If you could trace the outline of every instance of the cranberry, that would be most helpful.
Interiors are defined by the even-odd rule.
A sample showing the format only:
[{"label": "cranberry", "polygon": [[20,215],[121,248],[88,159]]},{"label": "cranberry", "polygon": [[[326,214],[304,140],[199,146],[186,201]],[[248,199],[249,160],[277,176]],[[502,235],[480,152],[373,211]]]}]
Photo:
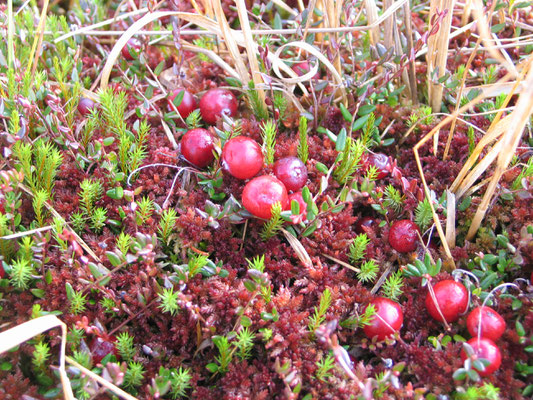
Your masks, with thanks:
[{"label": "cranberry", "polygon": [[[457,320],[460,314],[462,314],[467,311],[469,298],[467,290],[462,284],[453,280],[443,280],[434,285],[433,289],[436,301],[446,322],[453,322]],[[432,298],[429,290],[426,296],[426,307],[431,316],[438,321],[443,321],[435,303]]]},{"label": "cranberry", "polygon": [[501,316],[501,315],[491,308],[486,306],[480,306],[471,311],[467,318],[467,327],[469,332],[473,337],[477,337],[480,318],[481,318],[481,337],[487,338],[496,341],[502,336],[506,328],[505,320]]},{"label": "cranberry", "polygon": [[[476,370],[482,378],[490,375],[494,372],[500,367],[501,363],[501,353],[499,349],[495,343],[491,339],[485,338],[480,338],[479,341],[477,337],[471,339],[467,342],[474,350],[475,355],[479,358],[487,359],[489,363],[483,371]],[[461,354],[462,360],[466,360],[467,356],[463,349]]]},{"label": "cranberry", "polygon": [[137,39],[131,38],[133,39],[128,40],[127,44],[121,49],[121,53],[122,55],[126,60],[131,61],[137,58],[137,53],[140,51],[141,47],[141,42]]},{"label": "cranberry", "polygon": [[92,341],[89,347],[92,357],[93,362],[96,364],[101,362],[104,357],[111,353],[115,355],[118,359],[119,354],[117,349],[114,343],[115,339],[114,337],[108,338],[107,340],[100,337],[95,337]]},{"label": "cranberry", "polygon": [[365,233],[373,227],[371,226],[376,225],[377,221],[371,217],[366,216],[368,217],[363,217],[357,220],[355,224],[355,232],[359,234]]},{"label": "cranberry", "polygon": [[372,338],[377,336],[378,340],[383,340],[401,329],[403,322],[403,313],[399,304],[387,298],[381,297],[377,297],[368,304],[371,305],[375,305],[376,313],[370,324],[364,327],[364,331],[368,338],[372,339]]},{"label": "cranberry", "polygon": [[93,100],[89,98],[84,97],[79,100],[79,102],[77,108],[78,112],[83,116],[85,116],[89,114],[96,106],[95,102]]},{"label": "cranberry", "polygon": [[252,214],[257,217],[267,219],[271,218],[271,208],[273,204],[280,202],[283,210],[287,209],[289,205],[287,190],[281,181],[274,177],[269,175],[263,175],[253,179],[245,185],[242,195],[242,202],[244,207]]},{"label": "cranberry", "polygon": [[414,251],[416,248],[418,240],[418,233],[420,232],[418,227],[413,221],[407,220],[399,220],[394,222],[391,227],[389,231],[389,238],[388,236],[389,244],[397,251],[403,253]]},{"label": "cranberry", "polygon": [[191,112],[197,108],[197,104],[196,100],[192,94],[188,91],[184,89],[175,89],[172,93],[167,100],[171,109],[175,98],[177,97],[180,92],[183,92],[183,97],[179,105],[176,107],[178,111],[182,118],[187,118]]},{"label": "cranberry", "polygon": [[205,93],[200,101],[199,106],[202,118],[209,124],[214,125],[219,118],[224,114],[231,116],[236,114],[238,105],[238,101],[231,91],[224,89],[211,89]]},{"label": "cranberry", "polygon": [[5,276],[6,275],[5,270],[2,264],[0,264],[0,279],[3,279]]},{"label": "cranberry", "polygon": [[214,149],[214,143],[213,138],[207,129],[197,128],[188,131],[183,137],[181,141],[181,152],[185,159],[197,167],[202,168],[206,166],[213,161],[214,157],[213,151]]},{"label": "cranberry", "polygon": [[291,194],[288,196],[289,208],[290,210],[292,201],[293,200],[297,201],[299,205],[299,214],[297,215],[291,215],[290,217],[292,221],[293,224],[297,224],[301,222],[305,221],[307,214],[307,204],[304,200],[301,192],[296,192]]},{"label": "cranberry", "polygon": [[362,159],[362,163],[365,170],[370,166],[374,166],[377,170],[377,174],[376,179],[382,179],[387,176],[390,172],[391,166],[390,158],[384,154],[380,153],[372,153],[368,154],[364,153]]},{"label": "cranberry", "polygon": [[[294,64],[290,67],[298,76],[302,76],[310,72],[311,68],[311,63],[310,65],[309,61],[305,60]],[[318,71],[317,72],[312,78],[313,79],[319,79],[320,75]]]},{"label": "cranberry", "polygon": [[287,190],[294,191],[298,191],[306,184],[308,175],[307,168],[303,162],[299,158],[290,156],[283,158],[275,162],[273,169],[275,176],[285,184]]},{"label": "cranberry", "polygon": [[221,164],[223,169],[233,176],[239,179],[248,179],[253,177],[260,171],[263,166],[263,156],[261,148],[257,142],[249,137],[239,136],[231,139],[224,145],[221,156]]}]

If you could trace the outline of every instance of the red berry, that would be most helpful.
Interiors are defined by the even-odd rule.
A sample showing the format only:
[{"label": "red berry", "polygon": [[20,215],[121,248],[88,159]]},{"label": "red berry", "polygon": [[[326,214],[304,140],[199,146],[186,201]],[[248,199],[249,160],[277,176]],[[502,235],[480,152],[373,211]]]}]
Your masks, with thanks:
[{"label": "red berry", "polygon": [[238,101],[231,91],[224,89],[210,89],[202,97],[199,104],[200,112],[203,119],[209,124],[214,125],[219,118],[224,114],[231,116],[236,114],[238,106]]},{"label": "red berry", "polygon": [[214,149],[214,142],[212,136],[206,129],[201,128],[197,128],[188,131],[183,137],[181,141],[181,152],[185,159],[197,167],[202,168],[206,166],[213,161],[214,157],[213,151]]},{"label": "red berry", "polygon": [[288,191],[298,191],[306,184],[308,173],[307,168],[303,162],[299,158],[290,156],[283,158],[275,162],[273,169],[275,176],[285,184]]},{"label": "red berry", "polygon": [[502,336],[506,328],[505,320],[501,316],[501,315],[491,308],[486,306],[480,306],[471,311],[467,318],[467,328],[472,337],[477,337],[479,324],[481,317],[481,337],[487,338],[496,341]]},{"label": "red berry", "polygon": [[267,219],[271,218],[271,208],[275,203],[280,202],[283,210],[287,209],[289,204],[287,190],[281,181],[274,177],[269,175],[263,175],[253,179],[245,185],[242,195],[242,202],[244,207],[253,215],[260,218]]},{"label": "red berry", "polygon": [[221,164],[223,169],[233,176],[239,179],[248,179],[253,177],[260,171],[263,166],[263,156],[261,148],[257,142],[249,137],[242,136],[238,136],[231,139],[224,145],[221,156]]},{"label": "red berry", "polygon": [[[446,322],[454,322],[467,310],[469,298],[467,289],[460,283],[453,280],[443,280],[434,285],[433,289],[437,303]],[[432,298],[429,290],[426,296],[426,307],[431,316],[438,321],[443,321],[435,303]]]},{"label": "red berry", "polygon": [[85,116],[89,114],[96,106],[95,102],[93,100],[89,98],[84,97],[79,100],[79,102],[77,108],[78,112],[83,116]]},{"label": "red berry", "polygon": [[[309,61],[305,60],[294,64],[290,67],[298,76],[302,76],[310,72],[311,68],[311,63],[310,65]],[[318,71],[317,72],[312,78],[312,79],[316,79],[320,78],[320,75]]]},{"label": "red berry", "polygon": [[[485,338],[480,338],[479,341],[477,337],[471,339],[467,342],[474,350],[474,354],[479,358],[487,359],[490,363],[486,365],[484,370],[480,371],[476,369],[480,376],[483,377],[489,376],[499,368],[501,364],[501,354],[499,349],[495,343],[491,339]],[[466,360],[467,356],[463,349],[461,353],[462,361]]]},{"label": "red berry", "polygon": [[196,100],[192,94],[188,91],[180,88],[181,89],[175,89],[172,93],[167,100],[171,109],[175,98],[177,97],[180,92],[184,93],[180,104],[176,107],[178,111],[182,118],[187,118],[191,112],[197,108],[197,104]]},{"label": "red berry", "polygon": [[0,263],[0,279],[3,279],[5,276],[6,275],[5,270],[2,263],[1,265]]},{"label": "red berry", "polygon": [[301,192],[297,192],[290,194],[288,198],[289,208],[290,210],[291,206],[292,200],[294,200],[298,202],[299,206],[299,214],[297,215],[291,215],[290,217],[292,221],[293,224],[297,224],[303,221],[305,221],[307,214],[307,204],[304,200]]},{"label": "red berry", "polygon": [[403,313],[399,304],[387,298],[381,297],[377,297],[368,304],[371,305],[375,305],[376,313],[370,324],[364,327],[364,331],[368,338],[372,339],[372,338],[377,336],[378,340],[383,340],[401,329],[403,322]]},{"label": "red berry", "polygon": [[357,220],[354,228],[356,233],[360,234],[365,233],[369,230],[371,230],[371,227],[377,223],[377,222],[374,218],[370,217],[366,216],[368,217],[363,217]]},{"label": "red berry", "polygon": [[362,162],[365,172],[369,166],[373,166],[377,169],[377,173],[376,179],[382,179],[387,176],[390,172],[391,166],[390,158],[384,154],[380,153],[372,153],[368,154],[364,153]]},{"label": "red berry", "polygon": [[418,233],[420,232],[418,226],[413,222],[409,220],[398,220],[393,223],[389,231],[389,243],[395,250],[399,252],[404,253],[410,252],[415,250],[418,242]]},{"label": "red berry", "polygon": [[92,341],[89,347],[92,357],[93,362],[96,364],[101,362],[104,357],[111,353],[115,355],[118,358],[119,355],[116,347],[114,343],[116,338],[112,337],[107,340],[100,337],[95,337]]},{"label": "red berry", "polygon": [[131,61],[135,59],[137,55],[141,48],[141,42],[138,40],[133,38],[129,40],[128,40],[127,44],[121,49],[121,53],[124,58],[129,61]]}]

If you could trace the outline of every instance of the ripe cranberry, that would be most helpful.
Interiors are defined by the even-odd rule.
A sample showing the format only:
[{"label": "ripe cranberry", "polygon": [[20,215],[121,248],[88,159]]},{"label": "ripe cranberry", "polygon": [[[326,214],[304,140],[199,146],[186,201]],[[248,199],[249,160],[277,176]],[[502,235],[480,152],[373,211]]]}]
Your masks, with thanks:
[{"label": "ripe cranberry", "polygon": [[371,217],[366,216],[368,217],[363,217],[357,220],[354,228],[356,233],[360,234],[365,233],[367,233],[367,230],[371,230],[372,226],[374,226],[377,222],[376,220]]},{"label": "ripe cranberry", "polygon": [[505,320],[501,316],[501,315],[491,308],[486,306],[480,306],[471,311],[467,318],[467,328],[472,337],[477,337],[480,318],[481,318],[481,337],[487,338],[496,341],[502,336],[506,328]]},{"label": "ripe cranberry", "polygon": [[188,131],[183,137],[181,141],[181,152],[185,159],[197,167],[202,168],[206,166],[213,161],[214,157],[213,151],[214,149],[214,143],[213,138],[207,130],[202,128],[197,128]]},{"label": "ripe cranberry", "polygon": [[137,58],[137,53],[140,51],[141,47],[141,42],[137,39],[131,38],[133,39],[128,40],[127,44],[121,49],[121,53],[125,60],[131,61]]},{"label": "ripe cranberry", "polygon": [[79,102],[77,108],[78,112],[83,116],[85,116],[89,114],[96,106],[95,102],[93,100],[89,98],[84,97],[79,100]]},{"label": "ripe cranberry", "polygon": [[287,209],[289,204],[287,190],[281,181],[274,177],[269,175],[263,175],[253,179],[245,185],[242,195],[242,202],[244,207],[252,214],[257,217],[268,219],[271,217],[271,208],[273,204],[280,202],[283,210]]},{"label": "ripe cranberry", "polygon": [[387,176],[390,172],[391,166],[390,158],[384,154],[380,153],[372,153],[368,154],[364,153],[362,158],[362,162],[365,172],[369,166],[373,166],[377,169],[377,173],[376,179],[382,179]]},{"label": "ripe cranberry", "polygon": [[368,338],[372,339],[372,338],[377,336],[378,340],[383,340],[401,329],[403,322],[403,313],[399,304],[387,298],[381,297],[377,297],[368,304],[375,305],[376,313],[370,324],[364,327],[364,331]]},{"label": "ripe cranberry", "polygon": [[191,112],[197,108],[197,104],[196,100],[192,94],[188,91],[180,88],[181,89],[175,89],[172,93],[167,100],[170,108],[172,109],[172,105],[174,101],[180,92],[184,93],[180,104],[176,107],[178,111],[182,118],[187,118]]},{"label": "ripe cranberry", "polygon": [[308,173],[307,168],[303,162],[299,158],[290,156],[283,158],[275,162],[273,169],[275,176],[285,184],[288,191],[298,191],[306,185]]},{"label": "ripe cranberry", "polygon": [[231,139],[224,145],[221,156],[221,164],[223,169],[233,176],[239,179],[248,179],[253,177],[260,171],[263,166],[263,156],[261,148],[257,142],[249,137],[242,136],[238,136]]},{"label": "ripe cranberry", "polygon": [[298,202],[299,206],[299,211],[300,211],[298,215],[291,215],[290,217],[292,221],[293,224],[297,224],[303,221],[305,221],[307,214],[307,204],[304,200],[301,192],[296,192],[289,195],[288,200],[289,205],[288,207],[290,210],[291,206],[292,200],[294,200]]},{"label": "ripe cranberry", "polygon": [[[443,280],[434,285],[433,289],[437,303],[446,322],[453,322],[457,320],[460,314],[462,314],[467,311],[469,298],[467,290],[464,285],[453,280]],[[443,321],[435,303],[432,298],[429,290],[426,296],[426,307],[431,316],[438,321]]]},{"label": "ripe cranberry", "polygon": [[236,114],[238,105],[238,101],[231,91],[224,89],[210,89],[202,97],[199,104],[200,112],[203,119],[209,124],[214,125],[219,118],[224,114],[231,116]]},{"label": "ripe cranberry", "polygon": [[415,250],[418,242],[418,233],[420,232],[418,227],[413,221],[407,220],[399,220],[394,222],[391,227],[389,231],[389,238],[388,236],[389,243],[395,250],[399,252],[404,253],[410,252]]},{"label": "ripe cranberry", "polygon": [[93,362],[96,364],[101,362],[104,357],[111,353],[115,355],[118,359],[119,354],[117,349],[114,343],[116,338],[112,337],[108,338],[107,340],[100,337],[95,337],[92,341],[89,347],[92,357]]},{"label": "ripe cranberry", "polygon": [[[290,67],[298,76],[302,76],[310,72],[311,68],[311,63],[310,65],[309,61],[305,60],[294,64]],[[317,72],[312,78],[313,79],[319,79],[320,75],[318,71]]]},{"label": "ripe cranberry", "polygon": [[6,275],[5,270],[2,263],[1,265],[0,263],[0,279],[3,279],[5,276]]},{"label": "ripe cranberry", "polygon": [[[501,354],[499,349],[495,343],[491,339],[485,338],[479,338],[475,337],[466,342],[473,347],[475,355],[479,358],[487,359],[490,363],[489,365],[486,365],[483,371],[476,370],[482,378],[490,375],[494,372],[500,367],[501,363]],[[467,357],[466,352],[465,354],[464,349],[461,354],[463,362]]]}]

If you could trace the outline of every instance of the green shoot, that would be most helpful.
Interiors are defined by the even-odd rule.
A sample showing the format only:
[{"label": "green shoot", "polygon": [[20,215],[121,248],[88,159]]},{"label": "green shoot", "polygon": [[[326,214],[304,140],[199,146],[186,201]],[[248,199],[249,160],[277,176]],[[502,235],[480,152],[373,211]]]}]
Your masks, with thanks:
[{"label": "green shoot", "polygon": [[117,238],[116,239],[115,247],[124,255],[128,253],[133,243],[133,237],[127,233],[121,232]]},{"label": "green shoot", "polygon": [[132,389],[141,385],[144,379],[144,375],[145,371],[143,365],[139,362],[130,361],[127,368],[126,372],[124,376],[124,387]]},{"label": "green shoot", "polygon": [[261,237],[263,240],[267,240],[271,238],[276,235],[276,234],[281,228],[284,222],[281,216],[282,206],[280,202],[277,202],[271,206],[271,217],[269,221],[267,221],[263,227],[261,234]]},{"label": "green shoot", "polygon": [[255,269],[261,272],[264,272],[265,265],[264,264],[265,257],[266,256],[262,255],[261,256],[257,256],[252,259],[251,261],[247,259],[249,269]]},{"label": "green shoot", "polygon": [[162,211],[158,229],[158,233],[160,237],[162,242],[167,245],[169,244],[170,237],[173,231],[176,222],[178,218],[177,211],[173,208],[169,208]]},{"label": "green shoot", "polygon": [[185,121],[188,128],[189,129],[194,129],[200,127],[202,123],[202,118],[199,109],[195,109],[197,110],[192,111],[187,117]]},{"label": "green shoot", "polygon": [[116,346],[118,352],[121,357],[126,361],[131,361],[135,355],[136,355],[137,351],[134,345],[134,337],[129,335],[126,331],[117,335]]},{"label": "green shoot", "polygon": [[243,360],[251,357],[251,351],[253,347],[253,342],[255,338],[255,334],[249,331],[247,327],[245,327],[238,332],[236,336],[236,340],[234,344],[238,351],[238,355],[241,360]]},{"label": "green shoot", "polygon": [[345,184],[352,179],[352,175],[360,168],[361,157],[364,151],[364,147],[363,142],[359,139],[355,141],[351,138],[347,136],[344,148],[339,155],[340,163],[336,168],[334,172],[334,177],[340,184]]},{"label": "green shoot", "polygon": [[70,217],[70,223],[74,230],[79,233],[83,232],[85,228],[85,218],[82,212],[74,212]]},{"label": "green shoot", "polygon": [[24,290],[28,288],[34,271],[32,264],[27,259],[23,258],[17,258],[10,266],[9,274],[10,278],[9,280],[11,285],[18,289],[22,289]]},{"label": "green shoot", "polygon": [[209,261],[208,256],[204,255],[194,255],[189,258],[188,265],[188,275],[189,279],[194,277],[196,274],[200,273],[200,271],[203,267],[207,265],[208,261]]},{"label": "green shoot", "polygon": [[35,192],[32,204],[37,222],[40,227],[44,227],[45,223],[44,219],[45,215],[43,211],[44,203],[49,200],[49,195],[44,189],[40,189]]},{"label": "green shoot", "polygon": [[397,271],[389,276],[384,283],[381,289],[384,296],[389,298],[394,301],[397,301],[400,296],[403,292],[402,288],[404,284],[404,280],[403,278],[402,271]]},{"label": "green shoot", "polygon": [[173,287],[169,288],[164,288],[162,293],[158,293],[159,300],[161,304],[159,306],[164,312],[168,312],[172,315],[179,311],[179,307],[178,302],[179,292],[174,292]]},{"label": "green shoot", "polygon": [[379,270],[379,266],[376,264],[375,260],[371,259],[371,260],[366,261],[360,266],[360,270],[357,274],[358,280],[363,283],[367,282],[371,282],[375,280],[377,276]]},{"label": "green shoot", "polygon": [[264,120],[268,119],[269,114],[264,101],[262,101],[257,90],[256,90],[254,82],[250,81],[248,85],[249,88],[246,93],[251,108],[258,121]]},{"label": "green shoot", "polygon": [[53,222],[53,232],[54,238],[59,245],[59,246],[62,251],[66,251],[68,248],[68,242],[60,238],[59,235],[62,234],[66,224],[64,220],[60,217],[54,217]]},{"label": "green shoot", "polygon": [[155,210],[155,206],[153,200],[152,200],[145,196],[137,203],[136,216],[136,221],[137,225],[142,225],[146,223],[152,215]]},{"label": "green shoot", "polygon": [[90,217],[90,226],[93,231],[97,232],[101,232],[101,230],[105,227],[107,218],[107,209],[103,208],[104,207],[99,207],[95,209],[94,209],[93,213]]},{"label": "green shoot", "polygon": [[343,321],[339,324],[343,327],[351,329],[362,328],[365,326],[370,325],[372,322],[376,313],[375,305],[369,304],[364,310],[362,314],[351,317]]},{"label": "green shoot", "polygon": [[103,308],[105,313],[111,314],[115,314],[115,310],[117,306],[114,300],[108,297],[104,297],[100,300],[100,304],[102,308]]},{"label": "green shoot", "polygon": [[326,356],[321,358],[320,360],[316,362],[317,369],[315,373],[316,378],[322,381],[326,382],[333,374],[329,372],[335,367],[335,357],[331,354],[327,354]]},{"label": "green shoot", "polygon": [[271,165],[274,163],[274,159],[276,139],[277,130],[275,123],[271,120],[267,120],[261,127],[263,143],[263,151],[265,158],[265,162],[267,165]]},{"label": "green shoot", "polygon": [[331,291],[327,287],[322,294],[320,298],[319,306],[314,308],[314,313],[309,319],[308,329],[313,335],[316,330],[325,320],[326,314],[331,304]]},{"label": "green shoot", "polygon": [[377,135],[378,133],[378,129],[375,125],[375,115],[373,112],[369,114],[369,117],[367,121],[363,127],[363,131],[361,137],[364,146],[368,148],[371,143],[373,137]]},{"label": "green shoot", "polygon": [[529,177],[533,176],[533,157],[529,157],[527,164],[525,165],[520,173],[517,177],[513,182],[511,186],[512,191],[513,190],[517,190],[521,188],[522,186],[522,180]]},{"label": "green shoot", "polygon": [[298,156],[304,164],[307,163],[308,157],[308,132],[307,134],[308,122],[306,116],[301,116],[299,123],[299,135],[298,152]]},{"label": "green shoot", "polygon": [[390,184],[385,188],[384,195],[385,193],[384,206],[387,208],[392,208],[395,212],[400,212],[403,206],[403,202],[405,198],[401,193]]},{"label": "green shoot", "polygon": [[86,368],[91,368],[91,354],[87,351],[82,351],[84,350],[78,351],[74,350],[72,356],[73,359],[78,363]]},{"label": "green shoot", "polygon": [[362,233],[357,236],[351,243],[349,248],[350,256],[350,260],[355,263],[364,258],[367,246],[370,241],[366,233]]},{"label": "green shoot", "polygon": [[426,198],[418,204],[415,210],[415,223],[424,231],[433,221],[433,216],[430,201]]},{"label": "green shoot", "polygon": [[285,94],[281,91],[275,91],[274,94],[273,104],[275,109],[278,110],[279,115],[278,116],[278,121],[283,120],[287,109],[288,107],[288,100]]},{"label": "green shoot", "polygon": [[102,183],[98,180],[84,179],[80,185],[81,190],[79,194],[80,200],[80,209],[88,218],[94,214],[94,204],[101,199],[103,191],[103,187]]},{"label": "green shoot", "polygon": [[177,369],[179,370],[173,369],[170,372],[171,394],[173,399],[177,399],[186,396],[186,390],[191,387],[190,383],[191,377],[190,370],[187,368],[184,369],[181,367]]},{"label": "green shoot", "polygon": [[214,373],[218,372],[220,373],[224,373],[227,371],[228,367],[232,360],[232,352],[230,349],[230,345],[227,338],[228,337],[215,335],[212,339],[213,342],[219,351],[219,355],[214,358],[217,363],[211,363],[207,365],[208,370]]},{"label": "green shoot", "polygon": [[36,344],[32,356],[32,364],[34,368],[38,374],[42,374],[47,368],[47,362],[50,357],[50,346],[46,343],[42,341]]},{"label": "green shoot", "polygon": [[86,309],[87,298],[87,294],[83,294],[83,292],[79,292],[74,290],[71,284],[67,282],[65,286],[66,290],[67,298],[70,304],[70,312],[75,315],[84,312]]}]

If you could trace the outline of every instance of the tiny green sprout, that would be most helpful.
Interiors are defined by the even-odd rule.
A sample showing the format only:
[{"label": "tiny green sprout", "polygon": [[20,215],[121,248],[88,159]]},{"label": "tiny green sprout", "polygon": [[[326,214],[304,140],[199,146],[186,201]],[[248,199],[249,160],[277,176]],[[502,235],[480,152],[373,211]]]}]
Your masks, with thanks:
[{"label": "tiny green sprout", "polygon": [[401,211],[405,197],[395,188],[390,184],[385,188],[384,194],[385,192],[384,207],[388,208],[392,208],[394,211],[399,212]]},{"label": "tiny green sprout", "polygon": [[331,298],[331,292],[329,288],[326,288],[323,292],[320,298],[319,306],[314,308],[314,313],[309,318],[308,331],[313,335],[316,330],[325,320],[327,312],[331,304],[332,299]]},{"label": "tiny green sprout", "polygon": [[133,237],[127,233],[121,232],[117,238],[116,237],[116,241],[115,245],[118,251],[124,255],[127,254],[130,249],[130,248],[133,243]]},{"label": "tiny green sprout", "polygon": [[92,230],[96,232],[101,232],[104,227],[105,227],[107,219],[107,209],[106,209],[102,207],[97,207],[93,212],[93,213],[90,218],[90,224],[89,224]]},{"label": "tiny green sprout", "polygon": [[305,164],[308,159],[308,135],[307,131],[308,123],[306,116],[301,116],[299,123],[299,133],[298,154],[298,158]]},{"label": "tiny green sprout", "polygon": [[384,283],[381,289],[384,295],[394,301],[397,301],[399,297],[403,292],[402,288],[404,284],[403,276],[402,275],[402,271],[397,271],[389,276]]},{"label": "tiny green sprout", "polygon": [[261,237],[263,240],[267,240],[271,238],[276,235],[276,234],[281,228],[284,222],[283,218],[281,216],[282,211],[282,206],[280,202],[277,202],[271,206],[271,218],[264,225],[261,233]]},{"label": "tiny green sprout", "polygon": [[325,382],[333,375],[330,371],[334,369],[335,365],[335,358],[332,354],[328,354],[316,362],[317,369],[315,373],[316,378]]},{"label": "tiny green sprout", "polygon": [[67,298],[70,304],[70,312],[75,315],[84,312],[86,309],[87,298],[87,294],[83,294],[83,292],[79,292],[73,289],[72,285],[68,281],[65,285],[66,290]]},{"label": "tiny green sprout", "polygon": [[360,267],[360,271],[357,274],[357,279],[363,283],[375,281],[379,268],[375,260],[371,259],[362,263]]},{"label": "tiny green sprout", "polygon": [[204,255],[193,255],[189,257],[188,268],[189,272],[188,275],[189,279],[192,278],[199,273],[202,268],[207,265],[208,261],[209,261],[208,256]]},{"label": "tiny green sprout", "polygon": [[265,158],[265,163],[268,165],[272,165],[274,162],[274,158],[276,139],[277,131],[276,124],[271,120],[269,120],[263,124],[262,124],[261,128],[263,143],[263,151]]},{"label": "tiny green sprout", "polygon": [[27,259],[23,258],[16,258],[9,267],[9,271],[8,273],[10,277],[9,281],[11,285],[18,289],[22,289],[24,290],[28,288],[34,271],[32,264]]},{"label": "tiny green sprout", "polygon": [[134,345],[134,337],[130,335],[126,332],[124,332],[117,335],[116,340],[116,347],[119,354],[123,359],[127,361],[131,361],[135,355],[136,355],[137,351]]},{"label": "tiny green sprout", "polygon": [[127,368],[126,372],[124,376],[124,387],[132,389],[141,385],[144,378],[145,369],[144,369],[143,365],[139,362],[130,361]]},{"label": "tiny green sprout", "polygon": [[368,238],[366,233],[362,233],[357,236],[351,243],[349,248],[350,256],[350,260],[355,263],[359,261],[364,258],[366,251],[367,246],[370,242],[370,239]]},{"label": "tiny green sprout", "polygon": [[255,334],[249,331],[247,327],[245,327],[238,332],[236,336],[235,344],[234,344],[238,351],[238,355],[241,360],[243,360],[251,357],[251,351],[253,347],[253,342],[255,338]]},{"label": "tiny green sprout", "polygon": [[147,197],[143,197],[137,204],[136,215],[136,221],[137,225],[141,225],[145,224],[152,215],[155,210],[155,205],[153,201]]},{"label": "tiny green sprout", "polygon": [[161,211],[161,216],[158,229],[158,233],[161,240],[164,244],[168,244],[176,222],[178,218],[177,211],[173,208],[168,208]]},{"label": "tiny green sprout", "polygon": [[415,210],[415,223],[424,231],[433,221],[433,215],[430,203],[428,198],[424,198],[424,200],[419,202]]},{"label": "tiny green sprout", "polygon": [[46,369],[46,364],[50,356],[50,346],[46,342],[40,341],[35,346],[32,358],[32,363],[35,369],[41,371]]},{"label": "tiny green sprout", "polygon": [[172,315],[179,311],[178,299],[179,297],[179,292],[174,292],[174,290],[171,286],[171,288],[164,288],[162,293],[158,293],[159,300],[161,304],[159,306],[164,312],[168,312]]}]

